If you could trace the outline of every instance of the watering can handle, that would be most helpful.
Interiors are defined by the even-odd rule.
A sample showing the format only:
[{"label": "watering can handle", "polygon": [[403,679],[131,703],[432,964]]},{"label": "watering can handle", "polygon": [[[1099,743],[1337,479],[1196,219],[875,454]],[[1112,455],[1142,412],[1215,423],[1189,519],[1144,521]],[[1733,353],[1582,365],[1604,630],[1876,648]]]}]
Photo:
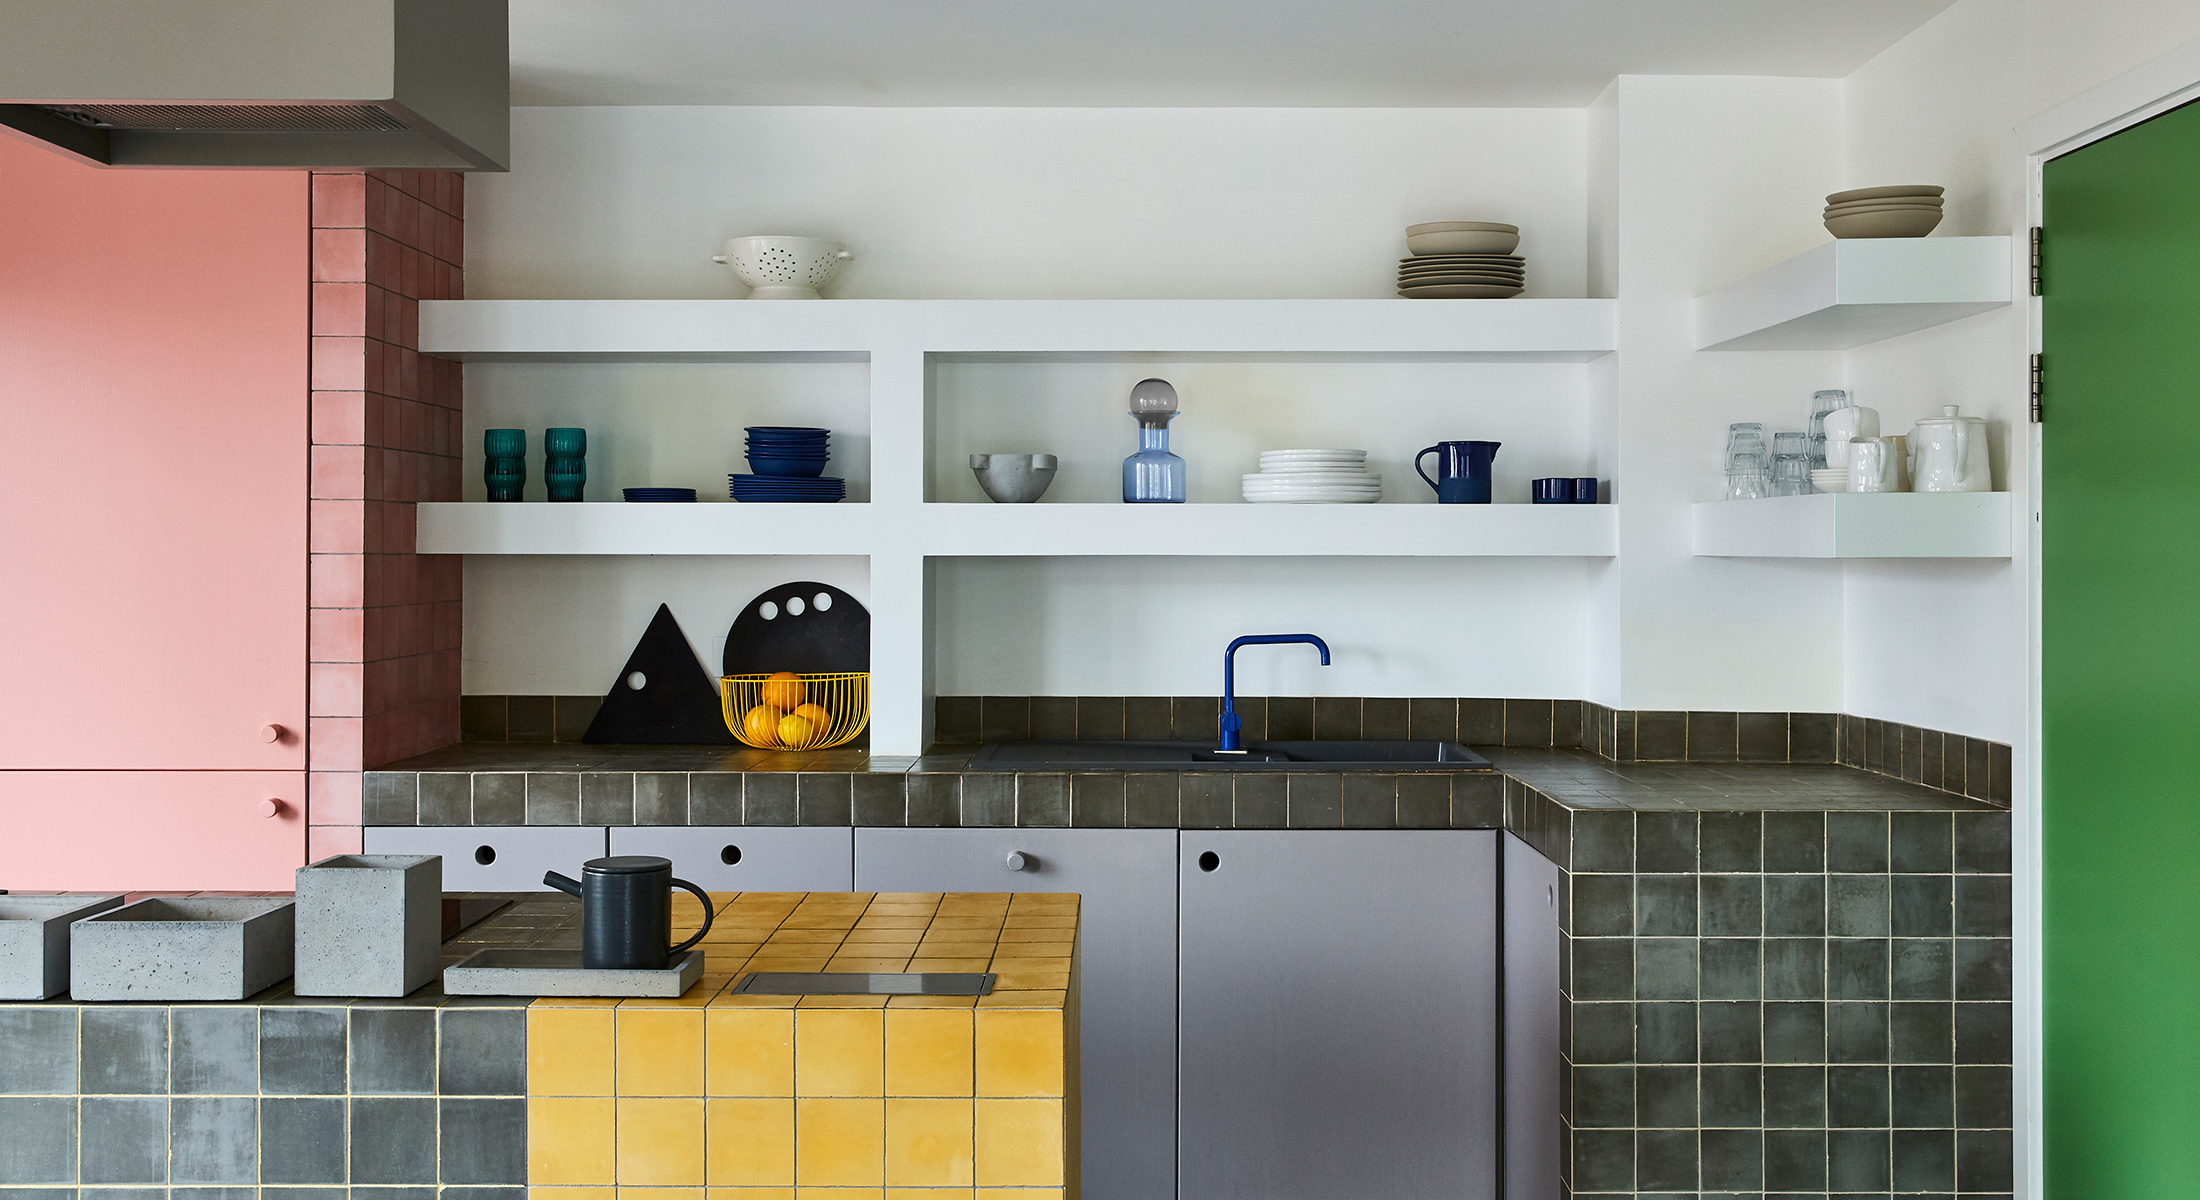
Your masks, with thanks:
[{"label": "watering can handle", "polygon": [[1435,453],[1441,450],[1441,445],[1433,445],[1424,449],[1417,454],[1414,463],[1416,471],[1433,490],[1440,491],[1437,481],[1429,477],[1421,465],[1422,460],[1430,453]]}]

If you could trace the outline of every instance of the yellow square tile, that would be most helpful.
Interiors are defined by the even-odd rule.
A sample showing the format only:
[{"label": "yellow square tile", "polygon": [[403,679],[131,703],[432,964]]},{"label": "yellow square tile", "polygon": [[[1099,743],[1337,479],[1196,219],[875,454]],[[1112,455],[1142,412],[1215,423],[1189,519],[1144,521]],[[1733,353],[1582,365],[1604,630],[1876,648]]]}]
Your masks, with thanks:
[{"label": "yellow square tile", "polygon": [[[997,943],[991,940],[969,940],[959,936],[951,940],[931,936],[921,943],[915,952],[918,956],[933,957],[968,957],[981,956],[990,957],[995,951]],[[959,935],[966,931],[954,931]]]},{"label": "yellow square tile", "polygon": [[714,1010],[730,1008],[793,1009],[800,998],[792,996],[750,995],[738,994],[730,987],[713,999],[709,1007]]},{"label": "yellow square tile", "polygon": [[619,1200],[705,1200],[705,1189],[698,1187],[625,1187],[616,1188]]},{"label": "yellow square tile", "polygon": [[794,1087],[794,1013],[792,1009],[747,1009],[718,1006],[706,1016],[706,1091],[713,1096],[790,1097]]},{"label": "yellow square tile", "polygon": [[607,1186],[603,1187],[530,1186],[528,1192],[529,1200],[615,1200],[616,1188]]},{"label": "yellow square tile", "polygon": [[528,1103],[529,1149],[529,1182],[536,1184],[606,1185],[616,1183],[615,1102],[609,1098],[595,1099],[531,1097]]},{"label": "yellow square tile", "polygon": [[977,998],[972,996],[902,995],[892,996],[889,1002],[889,1009],[918,1008],[956,1008],[969,1009],[975,1007]]},{"label": "yellow square tile", "polygon": [[1014,1189],[992,1188],[982,1188],[975,1191],[973,1200],[1063,1200],[1065,1192],[1060,1188],[1043,1189],[1021,1188]]},{"label": "yellow square tile", "polygon": [[[973,1013],[968,1007],[940,1008],[890,1008],[885,1015],[886,1052],[885,1065],[886,1095],[902,1097],[966,1097],[972,1095]],[[931,999],[923,997],[895,997],[897,1001],[905,999]]]},{"label": "yellow square tile", "polygon": [[790,1187],[763,1188],[755,1187],[733,1187],[729,1188],[711,1187],[707,1191],[708,1200],[797,1200],[797,1189]]},{"label": "yellow square tile", "polygon": [[884,1164],[884,1099],[807,1098],[796,1101],[797,1184],[804,1187],[883,1187]]},{"label": "yellow square tile", "polygon": [[796,1094],[802,1096],[883,1097],[884,1026],[882,1008],[844,1009],[843,1008],[798,1008],[796,1015]]},{"label": "yellow square tile", "polygon": [[875,904],[895,904],[918,903],[935,906],[942,900],[944,893],[909,892],[882,892],[873,894]]},{"label": "yellow square tile", "polygon": [[1075,943],[1067,941],[1035,941],[1031,942],[1005,942],[999,944],[999,954],[1011,954],[1023,958],[1066,959],[1072,957]]},{"label": "yellow square tile", "polygon": [[893,1098],[886,1100],[886,1180],[890,1187],[969,1187],[975,1182],[972,1100]]},{"label": "yellow square tile", "polygon": [[931,924],[934,919],[930,914],[867,914],[858,922],[856,929],[889,929],[921,932]]},{"label": "yellow square tile", "polygon": [[783,928],[775,933],[769,940],[774,945],[786,945],[820,943],[837,943],[843,939],[844,934],[841,930],[825,928]]},{"label": "yellow square tile", "polygon": [[791,1186],[795,1178],[795,1112],[792,1098],[764,1099],[712,1099],[707,1104],[708,1181],[713,1185],[762,1186]]},{"label": "yellow square tile", "polygon": [[981,972],[987,969],[990,959],[982,955],[966,957],[932,956],[920,954],[912,958],[907,970],[911,972]]},{"label": "yellow square tile", "polygon": [[1061,1010],[998,1008],[980,1008],[975,1015],[975,1088],[979,1097],[1064,1097],[1064,1017]]},{"label": "yellow square tile", "polygon": [[801,997],[797,1005],[797,1009],[828,1008],[883,1008],[889,997],[885,995],[811,995]]},{"label": "yellow square tile", "polygon": [[976,1099],[975,1140],[977,1183],[983,1187],[1060,1187],[1064,1182],[1064,1101],[1057,1099]]},{"label": "yellow square tile", "polygon": [[796,1190],[796,1200],[883,1200],[884,1192],[881,1188],[845,1187],[801,1187]]},{"label": "yellow square tile", "polygon": [[700,1099],[621,1099],[617,1102],[618,1180],[621,1185],[700,1186],[705,1182],[704,1102]]},{"label": "yellow square tile", "polygon": [[885,1191],[885,1200],[973,1200],[974,1193],[971,1188],[890,1188]]},{"label": "yellow square tile", "polygon": [[864,925],[849,931],[844,944],[869,942],[914,944],[922,939],[923,928],[907,928],[875,927]]},{"label": "yellow square tile", "polygon": [[1067,991],[1041,990],[1025,990],[1021,991],[998,991],[979,998],[977,1008],[986,1009],[1016,1008],[1061,1010],[1066,1006]]},{"label": "yellow square tile", "polygon": [[705,1054],[705,1013],[699,1008],[650,1008],[622,1007],[617,1013],[617,1089],[620,1096],[669,1096],[700,1097],[703,1093]]},{"label": "yellow square tile", "polygon": [[1045,970],[1019,969],[1007,971],[998,971],[995,986],[995,991],[1040,990],[1065,990],[1069,981],[1068,970]]},{"label": "yellow square tile", "polygon": [[532,1096],[608,1096],[614,1093],[614,1010],[530,1007],[527,1011],[528,1092]]},{"label": "yellow square tile", "polygon": [[998,919],[985,916],[959,916],[941,915],[934,918],[931,928],[935,931],[958,929],[966,930],[987,929],[997,929],[1001,923]]}]

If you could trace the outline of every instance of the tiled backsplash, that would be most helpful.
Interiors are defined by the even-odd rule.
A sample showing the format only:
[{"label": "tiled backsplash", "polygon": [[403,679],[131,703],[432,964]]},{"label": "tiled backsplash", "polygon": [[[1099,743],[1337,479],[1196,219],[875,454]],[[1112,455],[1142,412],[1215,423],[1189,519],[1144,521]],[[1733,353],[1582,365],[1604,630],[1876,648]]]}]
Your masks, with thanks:
[{"label": "tiled backsplash", "polygon": [[462,736],[465,741],[542,743],[551,742],[579,743],[603,702],[603,696],[537,696],[471,695],[461,697],[460,714]]},{"label": "tiled backsplash", "polygon": [[2013,763],[2011,745],[1857,716],[1841,715],[1836,740],[1837,762],[2004,806],[2011,802]]}]

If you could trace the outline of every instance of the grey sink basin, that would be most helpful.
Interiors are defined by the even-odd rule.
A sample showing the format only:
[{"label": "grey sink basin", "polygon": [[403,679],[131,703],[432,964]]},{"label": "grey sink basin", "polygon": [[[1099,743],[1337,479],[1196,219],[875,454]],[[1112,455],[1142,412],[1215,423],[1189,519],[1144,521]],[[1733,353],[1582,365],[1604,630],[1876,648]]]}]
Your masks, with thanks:
[{"label": "grey sink basin", "polygon": [[72,1000],[85,1001],[241,1000],[291,976],[293,968],[294,902],[288,897],[152,897],[82,920],[71,926],[70,989]]},{"label": "grey sink basin", "polygon": [[0,1000],[43,1000],[67,990],[69,983],[69,933],[71,922],[120,906],[123,896],[70,895],[66,896],[0,896]]},{"label": "grey sink basin", "polygon": [[1224,753],[1213,742],[1039,741],[986,744],[971,759],[972,770],[1036,771],[1059,770],[1188,771],[1225,770],[1286,771],[1402,771],[1425,770],[1492,771],[1490,762],[1459,743],[1436,741],[1289,741],[1249,742],[1244,753]]}]

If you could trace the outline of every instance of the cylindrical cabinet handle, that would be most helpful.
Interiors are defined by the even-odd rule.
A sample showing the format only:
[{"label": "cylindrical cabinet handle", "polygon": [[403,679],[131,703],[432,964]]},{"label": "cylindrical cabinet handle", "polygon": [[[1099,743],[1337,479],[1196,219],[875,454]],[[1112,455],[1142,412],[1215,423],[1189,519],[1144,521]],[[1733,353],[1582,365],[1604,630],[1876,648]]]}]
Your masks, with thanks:
[{"label": "cylindrical cabinet handle", "polygon": [[1036,864],[1035,857],[1020,851],[1009,853],[1006,860],[1007,870],[1021,872],[1032,869]]},{"label": "cylindrical cabinet handle", "polygon": [[261,739],[267,743],[278,743],[284,735],[285,731],[283,725],[270,723],[264,726],[260,732]]},{"label": "cylindrical cabinet handle", "polygon": [[259,801],[256,806],[257,813],[263,817],[277,817],[285,811],[286,806],[282,800],[275,798],[267,798]]}]

